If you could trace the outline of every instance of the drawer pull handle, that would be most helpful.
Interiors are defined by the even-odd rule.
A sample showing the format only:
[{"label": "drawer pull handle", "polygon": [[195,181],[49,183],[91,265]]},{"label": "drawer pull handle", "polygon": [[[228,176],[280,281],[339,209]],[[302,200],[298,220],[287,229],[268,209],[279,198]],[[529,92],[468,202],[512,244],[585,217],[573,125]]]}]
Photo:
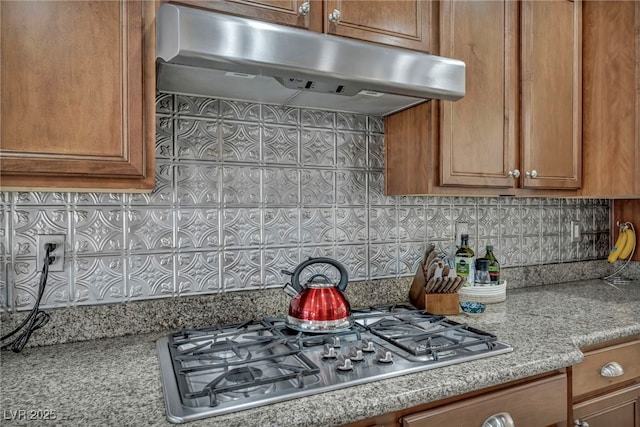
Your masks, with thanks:
[{"label": "drawer pull handle", "polygon": [[328,20],[333,23],[335,23],[339,21],[341,17],[341,13],[340,10],[336,9],[334,9],[328,16]]},{"label": "drawer pull handle", "polygon": [[604,377],[616,377],[624,375],[624,370],[620,364],[616,362],[609,362],[601,368],[600,374]]},{"label": "drawer pull handle", "polygon": [[515,423],[509,413],[503,412],[492,415],[483,422],[482,427],[515,427]]},{"label": "drawer pull handle", "polygon": [[306,16],[309,14],[310,10],[310,5],[309,1],[305,1],[299,8],[298,11],[300,16]]},{"label": "drawer pull handle", "polygon": [[590,427],[589,423],[585,421],[581,421],[578,419],[577,418],[574,422],[574,427]]}]

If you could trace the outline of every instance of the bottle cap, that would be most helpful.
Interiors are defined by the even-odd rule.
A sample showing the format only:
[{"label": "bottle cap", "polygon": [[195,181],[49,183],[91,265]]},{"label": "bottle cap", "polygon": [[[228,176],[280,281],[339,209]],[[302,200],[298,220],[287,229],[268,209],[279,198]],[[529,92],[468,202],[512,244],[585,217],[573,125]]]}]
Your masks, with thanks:
[{"label": "bottle cap", "polygon": [[493,246],[491,245],[487,245],[486,248],[487,251],[493,251]]},{"label": "bottle cap", "polygon": [[480,258],[476,260],[476,269],[482,271],[487,271],[489,270],[490,260],[488,259],[482,258]]}]

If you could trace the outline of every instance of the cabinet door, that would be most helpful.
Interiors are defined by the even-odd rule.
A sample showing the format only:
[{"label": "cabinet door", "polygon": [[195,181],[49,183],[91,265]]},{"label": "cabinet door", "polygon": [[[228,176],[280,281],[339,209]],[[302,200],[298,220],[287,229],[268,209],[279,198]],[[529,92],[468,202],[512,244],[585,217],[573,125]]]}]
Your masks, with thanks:
[{"label": "cabinet door", "polygon": [[516,140],[518,69],[516,51],[517,3],[510,1],[463,1],[449,0],[441,2],[440,38],[440,55],[464,60],[466,67],[466,93],[464,98],[455,102],[441,101],[440,145],[441,149],[441,185],[496,187],[513,187],[515,183],[508,175],[509,169],[517,169]]},{"label": "cabinet door", "polygon": [[555,0],[551,1],[523,1],[521,14],[522,30],[522,102],[522,187],[527,188],[579,188],[581,184],[581,1]]},{"label": "cabinet door", "polygon": [[44,188],[145,189],[154,188],[154,52],[155,34],[153,26],[154,5],[151,1],[78,1],[0,1],[1,93],[0,165],[3,188]]},{"label": "cabinet door", "polygon": [[[427,52],[430,48],[429,29],[431,2],[424,0],[384,0],[372,2],[364,2],[360,0],[325,0],[325,6],[326,32],[331,34]],[[337,17],[339,13],[339,19],[329,18],[331,14]]]},{"label": "cabinet door", "polygon": [[322,32],[323,28],[324,13],[322,0],[177,0],[170,3],[178,3],[197,7],[275,23],[285,25]]},{"label": "cabinet door", "polygon": [[640,194],[640,125],[640,69],[637,65],[640,61],[640,2],[626,1],[586,1],[583,7],[583,147],[583,182],[581,195],[589,197],[619,197],[638,198]]},{"label": "cabinet door", "polygon": [[591,427],[640,427],[640,383],[615,392],[610,393],[573,406],[573,418],[577,425],[587,425]]}]

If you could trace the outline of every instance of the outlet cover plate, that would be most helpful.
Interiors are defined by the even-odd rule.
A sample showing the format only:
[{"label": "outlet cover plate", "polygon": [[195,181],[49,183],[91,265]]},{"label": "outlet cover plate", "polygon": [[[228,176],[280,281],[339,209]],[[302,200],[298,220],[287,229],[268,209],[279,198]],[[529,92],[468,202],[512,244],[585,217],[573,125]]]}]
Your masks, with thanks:
[{"label": "outlet cover plate", "polygon": [[49,272],[60,272],[64,271],[64,265],[65,243],[66,235],[46,234],[37,236],[37,246],[36,250],[37,264],[37,272],[43,271],[42,270],[46,253],[44,245],[48,243],[52,243],[56,245],[55,250],[50,254],[56,258],[53,263],[49,265]]},{"label": "outlet cover plate", "polygon": [[581,234],[580,223],[577,221],[571,221],[570,227],[571,235],[571,241],[574,242],[580,242],[581,240]]}]

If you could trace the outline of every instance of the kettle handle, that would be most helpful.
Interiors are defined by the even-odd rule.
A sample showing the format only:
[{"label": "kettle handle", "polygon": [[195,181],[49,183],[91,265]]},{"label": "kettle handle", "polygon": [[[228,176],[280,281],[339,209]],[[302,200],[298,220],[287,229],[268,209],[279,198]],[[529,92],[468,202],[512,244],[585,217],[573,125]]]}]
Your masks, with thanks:
[{"label": "kettle handle", "polygon": [[340,279],[338,285],[336,286],[338,290],[343,291],[345,290],[348,282],[348,274],[345,268],[342,264],[335,260],[331,258],[325,257],[309,258],[309,259],[303,262],[297,266],[293,273],[291,284],[295,289],[302,289],[299,281],[299,277],[302,271],[307,267],[314,264],[328,264],[332,265],[337,268],[340,273]]},{"label": "kettle handle", "polygon": [[322,278],[329,284],[331,284],[331,280],[329,277],[322,273],[319,273],[315,274],[308,279],[307,284],[310,283],[312,283],[314,279],[318,277]]}]

